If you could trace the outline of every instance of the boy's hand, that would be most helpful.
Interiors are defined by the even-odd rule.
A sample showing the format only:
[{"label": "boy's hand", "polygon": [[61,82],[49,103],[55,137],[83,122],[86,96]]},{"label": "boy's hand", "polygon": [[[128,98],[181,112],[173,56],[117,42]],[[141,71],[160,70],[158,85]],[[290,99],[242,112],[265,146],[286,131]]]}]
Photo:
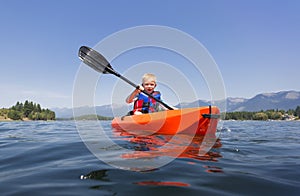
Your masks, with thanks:
[{"label": "boy's hand", "polygon": [[139,85],[135,88],[140,91],[144,91],[144,87],[141,85]]}]

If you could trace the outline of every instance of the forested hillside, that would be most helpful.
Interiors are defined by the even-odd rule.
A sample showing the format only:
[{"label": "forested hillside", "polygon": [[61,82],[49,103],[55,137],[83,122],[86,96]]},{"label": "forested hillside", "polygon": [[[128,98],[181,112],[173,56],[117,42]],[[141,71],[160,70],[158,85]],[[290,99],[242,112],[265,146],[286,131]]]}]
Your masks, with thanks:
[{"label": "forested hillside", "polygon": [[25,103],[22,103],[18,102],[13,106],[9,108],[4,108],[0,109],[0,119],[5,120],[55,120],[55,112],[52,111],[48,109],[41,108],[40,104],[34,103],[31,101],[26,100]]}]

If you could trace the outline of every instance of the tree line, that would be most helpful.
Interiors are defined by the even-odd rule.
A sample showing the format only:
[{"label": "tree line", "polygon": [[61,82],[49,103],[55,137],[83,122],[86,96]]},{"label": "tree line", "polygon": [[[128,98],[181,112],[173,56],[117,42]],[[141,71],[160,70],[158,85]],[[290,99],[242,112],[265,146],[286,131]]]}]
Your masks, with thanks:
[{"label": "tree line", "polygon": [[256,112],[238,111],[240,112],[230,112],[226,113],[225,118],[225,120],[283,120],[289,116],[294,116],[294,117],[299,119],[300,117],[300,106],[297,106],[296,109],[293,110],[291,109],[287,111],[283,110],[269,110],[263,111],[263,110]]},{"label": "tree line", "polygon": [[48,109],[45,109],[41,108],[40,104],[34,103],[31,101],[26,100],[24,104],[19,102],[18,101],[15,105],[8,109],[7,117],[13,120],[22,120],[25,118],[27,118],[31,120],[55,120],[55,112],[52,111]]}]

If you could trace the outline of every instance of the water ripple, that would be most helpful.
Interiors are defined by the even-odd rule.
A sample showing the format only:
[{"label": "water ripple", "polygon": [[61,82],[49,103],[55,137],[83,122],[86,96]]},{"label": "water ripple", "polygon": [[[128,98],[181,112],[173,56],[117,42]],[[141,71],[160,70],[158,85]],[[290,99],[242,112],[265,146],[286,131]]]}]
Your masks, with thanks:
[{"label": "water ripple", "polygon": [[190,195],[204,194],[209,195],[268,195],[272,194],[298,195],[300,190],[299,170],[300,160],[299,150],[300,146],[300,122],[285,122],[277,121],[271,122],[249,121],[225,121],[220,137],[210,151],[204,155],[197,154],[198,150],[197,144],[201,139],[196,140],[190,145],[184,144],[184,138],[178,138],[171,148],[158,154],[159,146],[168,141],[163,135],[150,138],[135,138],[129,135],[125,136],[116,135],[110,128],[110,122],[101,122],[109,137],[117,143],[102,151],[104,155],[113,161],[121,146],[135,152],[128,154],[124,154],[124,158],[146,158],[158,159],[164,156],[172,156],[178,145],[186,145],[186,150],[177,158],[166,166],[156,169],[141,172],[122,170],[111,167],[96,158],[87,148],[80,138],[73,121],[58,121],[56,122],[0,122],[0,149],[1,153],[0,168],[1,185],[0,190],[3,195],[81,195],[85,194],[92,195],[134,195],[138,194],[149,195],[159,194]]}]

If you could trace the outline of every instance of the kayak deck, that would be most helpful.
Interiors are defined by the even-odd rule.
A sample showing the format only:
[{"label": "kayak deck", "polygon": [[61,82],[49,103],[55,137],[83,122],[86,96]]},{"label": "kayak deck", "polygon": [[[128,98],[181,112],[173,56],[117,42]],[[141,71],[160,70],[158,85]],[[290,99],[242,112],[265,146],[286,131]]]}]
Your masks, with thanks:
[{"label": "kayak deck", "polygon": [[132,134],[145,135],[159,134],[164,135],[173,135],[181,133],[196,135],[215,134],[217,128],[217,124],[220,117],[219,109],[215,106],[203,106],[205,107],[191,108],[187,108],[175,110],[169,110],[146,114],[127,116],[121,117],[117,117],[112,120],[111,126],[116,129],[120,129],[128,132]]}]

